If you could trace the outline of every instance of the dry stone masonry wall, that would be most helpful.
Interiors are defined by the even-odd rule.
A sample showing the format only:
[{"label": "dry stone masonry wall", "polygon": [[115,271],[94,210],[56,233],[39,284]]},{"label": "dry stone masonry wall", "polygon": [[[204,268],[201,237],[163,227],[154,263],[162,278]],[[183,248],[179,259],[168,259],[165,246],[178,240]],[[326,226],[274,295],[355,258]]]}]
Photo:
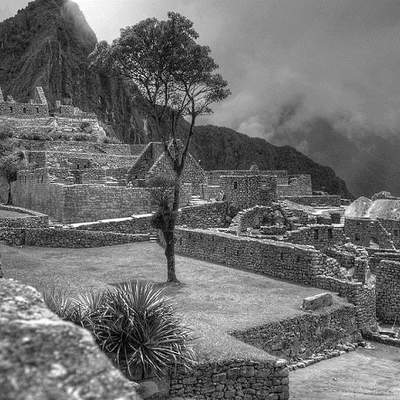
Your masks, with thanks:
[{"label": "dry stone masonry wall", "polygon": [[400,317],[400,262],[386,260],[382,260],[376,268],[376,286],[377,316],[378,320],[388,323],[394,323],[399,321]]},{"label": "dry stone masonry wall", "polygon": [[289,381],[287,365],[285,360],[273,360],[269,362],[262,362],[247,360],[226,360],[206,363],[199,363],[192,372],[179,371],[171,376],[170,387],[170,395],[173,397],[204,399],[221,399],[250,400],[267,399],[284,400],[289,399]]},{"label": "dry stone masonry wall", "polygon": [[353,342],[360,339],[360,334],[356,319],[356,309],[352,304],[338,304],[324,308],[320,311],[312,312],[294,317],[281,320],[242,331],[231,332],[233,336],[242,341],[265,351],[276,356],[283,357],[290,362],[311,357],[312,355],[323,351],[329,349],[335,348],[338,344],[348,342]]}]

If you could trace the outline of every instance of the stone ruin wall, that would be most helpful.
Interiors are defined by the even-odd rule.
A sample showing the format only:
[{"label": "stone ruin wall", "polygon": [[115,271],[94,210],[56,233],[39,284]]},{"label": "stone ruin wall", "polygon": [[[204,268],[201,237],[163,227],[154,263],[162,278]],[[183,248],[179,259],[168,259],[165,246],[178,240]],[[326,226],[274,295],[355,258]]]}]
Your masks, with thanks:
[{"label": "stone ruin wall", "polygon": [[360,339],[360,335],[358,325],[356,319],[356,309],[354,305],[348,304],[336,304],[328,308],[323,308],[318,311],[289,318],[254,327],[241,331],[235,331],[231,334],[236,338],[246,343],[261,349],[270,354],[287,359],[290,363],[300,358],[305,359],[309,358],[314,354],[321,353],[325,350],[335,348],[338,344],[348,342],[354,342]]},{"label": "stone ruin wall", "polygon": [[344,227],[346,236],[349,237],[354,244],[368,248],[373,242],[378,248],[387,249],[393,249],[400,248],[400,221],[390,220],[384,220],[380,219],[374,220],[367,218],[346,218]]},{"label": "stone ruin wall", "polygon": [[88,168],[114,168],[112,169],[124,168],[128,169],[136,161],[137,157],[135,156],[117,155],[101,153],[82,153],[43,151],[28,151],[28,161],[36,166],[36,168],[42,168],[46,167],[53,168],[66,168],[75,169],[79,165]]},{"label": "stone ruin wall", "polygon": [[285,181],[280,180],[277,189],[277,194],[279,198],[290,196],[312,196],[312,184],[310,175],[290,175],[285,178]]},{"label": "stone ruin wall", "polygon": [[[217,227],[226,227],[226,222],[228,207],[227,203],[223,202],[215,202],[206,204],[184,207],[180,209],[178,213],[177,224],[185,227],[205,229]],[[148,233],[157,234],[158,230],[152,227],[151,222],[152,214],[134,216],[115,221],[110,221],[86,223],[78,226],[77,229],[82,230],[125,233],[131,234]]]},{"label": "stone ruin wall", "polygon": [[22,171],[18,172],[17,181],[11,183],[11,190],[13,202],[13,205],[27,209],[37,211],[48,215],[54,219],[59,221],[63,221],[63,214],[65,203],[65,186],[60,184],[50,184],[48,175],[46,169],[37,169],[33,171]]},{"label": "stone ruin wall", "polygon": [[317,249],[326,249],[335,245],[340,245],[344,243],[346,239],[343,228],[330,225],[318,224],[298,228],[298,229],[291,231],[287,231],[285,235],[285,241],[298,244],[305,245],[309,245],[313,246]]},{"label": "stone ruin wall", "polygon": [[245,177],[248,176],[260,175],[269,176],[276,176],[278,184],[281,182],[286,182],[287,176],[287,170],[211,170],[206,172],[207,179],[208,185],[214,186],[213,185],[219,186],[221,183],[221,176],[228,176],[232,175]]},{"label": "stone ruin wall", "polygon": [[125,156],[138,156],[144,149],[145,145],[114,144],[103,143],[92,141],[64,141],[58,140],[54,141],[38,140],[28,140],[20,139],[19,142],[26,150],[35,151],[40,151],[72,153],[78,154],[79,153],[98,153]]},{"label": "stone ruin wall", "polygon": [[336,292],[345,297],[356,306],[356,316],[359,327],[369,328],[376,326],[376,301],[375,288],[356,282],[344,281],[325,275],[327,267],[325,264],[326,256],[312,247],[268,240],[262,241],[246,237],[238,237],[213,231],[184,229],[179,227],[176,231],[176,252],[183,255],[225,265],[229,267],[264,274],[272,277],[309,285]]},{"label": "stone ruin wall", "polygon": [[112,232],[93,231],[42,227],[36,228],[28,227],[20,228],[12,227],[14,228],[0,226],[0,240],[4,240],[9,246],[28,246],[43,247],[66,248],[92,248],[116,245],[138,242],[150,241],[150,233],[138,234],[124,234]]},{"label": "stone ruin wall", "polygon": [[377,307],[377,316],[380,321],[392,324],[396,322],[399,324],[400,320],[400,262],[386,260],[382,260],[376,268],[376,285]]},{"label": "stone ruin wall", "polygon": [[38,118],[49,117],[49,110],[46,98],[43,91],[42,87],[37,87],[35,90],[35,98],[28,103],[22,103],[16,102],[11,98],[4,99],[3,94],[0,87],[0,115],[3,115],[11,117],[26,118],[31,118],[33,117]]},{"label": "stone ruin wall", "polygon": [[[54,220],[65,223],[80,222],[125,217],[135,214],[147,213],[155,210],[149,191],[144,188],[133,188],[121,186],[93,185],[89,184],[67,185],[49,182],[49,177],[46,169],[37,169],[33,171],[20,171],[16,182],[12,182],[12,196],[14,205],[48,214]],[[187,205],[191,196],[191,184],[184,184],[181,191],[181,206]]]},{"label": "stone ruin wall", "polygon": [[220,177],[221,187],[226,200],[233,206],[239,209],[245,209],[253,207],[257,205],[268,205],[275,201],[276,201],[276,177],[272,176],[256,175],[248,176],[230,175]]},{"label": "stone ruin wall", "polygon": [[192,371],[183,371],[179,370],[175,373],[171,374],[170,381],[170,396],[176,398],[219,399],[256,400],[266,399],[289,400],[289,376],[286,360],[279,360],[271,358],[271,360],[260,361],[250,360],[235,360],[235,359],[204,362],[199,363]]}]

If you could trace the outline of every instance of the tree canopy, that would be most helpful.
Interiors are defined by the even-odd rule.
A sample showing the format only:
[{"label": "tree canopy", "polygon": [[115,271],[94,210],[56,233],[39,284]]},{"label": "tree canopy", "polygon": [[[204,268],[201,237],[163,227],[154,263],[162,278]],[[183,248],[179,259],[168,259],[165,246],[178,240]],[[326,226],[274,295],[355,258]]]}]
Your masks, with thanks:
[{"label": "tree canopy", "polygon": [[[227,83],[217,71],[218,66],[210,55],[211,49],[207,46],[201,45],[196,42],[199,35],[193,28],[193,23],[185,17],[175,12],[169,12],[167,20],[161,21],[155,18],[149,18],[135,25],[122,29],[120,37],[110,45],[106,42],[100,42],[90,57],[92,65],[103,70],[113,71],[133,82],[146,102],[146,111],[154,123],[158,137],[165,145],[165,150],[174,164],[174,170],[182,170],[187,153],[196,119],[200,115],[211,113],[211,105],[224,99],[230,94]],[[177,125],[180,119],[189,117],[190,127],[180,151],[176,143],[177,135]],[[161,129],[162,123],[168,121],[168,129]],[[171,139],[173,147],[167,146]]]}]

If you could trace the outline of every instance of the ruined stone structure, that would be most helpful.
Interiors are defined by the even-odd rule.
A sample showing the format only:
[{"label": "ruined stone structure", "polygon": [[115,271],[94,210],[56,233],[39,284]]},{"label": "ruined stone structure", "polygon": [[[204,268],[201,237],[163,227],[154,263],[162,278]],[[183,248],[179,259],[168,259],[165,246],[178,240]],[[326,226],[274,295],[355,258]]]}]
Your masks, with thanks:
[{"label": "ruined stone structure", "polygon": [[388,323],[394,323],[399,320],[400,316],[400,262],[386,260],[382,260],[376,268],[376,285],[377,307],[377,316],[379,320]]},{"label": "ruined stone structure", "polygon": [[46,97],[42,88],[38,86],[35,90],[35,94],[33,99],[31,99],[29,103],[19,103],[14,100],[9,94],[5,100],[0,86],[0,116],[3,115],[20,118],[23,117],[44,117],[49,116],[49,109]]}]

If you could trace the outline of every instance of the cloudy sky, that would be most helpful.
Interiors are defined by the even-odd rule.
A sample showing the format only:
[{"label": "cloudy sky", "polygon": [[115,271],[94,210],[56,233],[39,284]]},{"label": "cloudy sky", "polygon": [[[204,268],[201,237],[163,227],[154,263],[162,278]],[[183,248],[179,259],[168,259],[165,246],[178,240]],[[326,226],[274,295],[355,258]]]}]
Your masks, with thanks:
[{"label": "cloudy sky", "polygon": [[[400,128],[400,0],[151,0],[77,0],[87,19],[99,38],[110,41],[118,35],[120,27],[133,24],[144,18],[152,16],[163,18],[168,10],[178,11],[193,20],[202,42],[209,45],[224,77],[229,81],[233,95],[216,109],[212,119],[213,123],[231,127],[249,135],[271,138],[281,116],[282,106],[292,105],[295,112],[290,114],[289,123],[294,126],[313,116],[346,116],[343,129],[354,126],[364,126],[388,133]],[[29,1],[17,0],[0,0],[0,19],[13,15],[17,9],[26,5]],[[348,129],[348,135],[352,134],[352,129]]]}]

